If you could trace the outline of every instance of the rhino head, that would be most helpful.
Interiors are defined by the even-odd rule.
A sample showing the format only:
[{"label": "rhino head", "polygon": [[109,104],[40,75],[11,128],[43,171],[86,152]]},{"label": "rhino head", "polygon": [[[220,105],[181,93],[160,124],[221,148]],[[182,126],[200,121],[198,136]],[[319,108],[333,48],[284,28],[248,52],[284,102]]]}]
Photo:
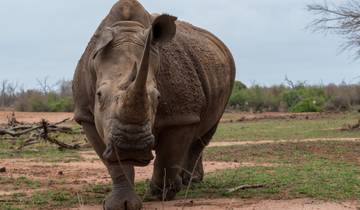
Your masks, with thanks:
[{"label": "rhino head", "polygon": [[159,101],[160,95],[156,85],[155,78],[156,71],[159,67],[160,61],[158,46],[172,39],[176,32],[175,17],[167,15],[160,15],[153,20],[151,26],[146,29],[141,23],[134,21],[120,21],[102,31],[98,36],[98,40],[92,58],[91,68],[96,81],[94,116],[96,128],[101,138],[103,138],[107,146],[102,158],[111,163],[119,161],[125,163],[140,166],[148,165],[153,158],[152,151],[154,144],[154,139],[153,130],[156,112]]}]

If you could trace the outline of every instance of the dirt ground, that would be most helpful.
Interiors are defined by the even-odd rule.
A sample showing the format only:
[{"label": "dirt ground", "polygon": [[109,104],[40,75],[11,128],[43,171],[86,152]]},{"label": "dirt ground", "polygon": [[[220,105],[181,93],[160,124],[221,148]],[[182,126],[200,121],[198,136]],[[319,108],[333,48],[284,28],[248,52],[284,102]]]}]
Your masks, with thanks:
[{"label": "dirt ground", "polygon": [[[229,199],[194,199],[196,200],[181,201],[181,200],[169,202],[162,203],[156,202],[148,202],[143,205],[143,209],[148,210],[159,210],[163,209],[168,210],[182,210],[186,209],[197,210],[254,210],[358,210],[356,203],[348,202],[341,203],[329,202],[317,201],[309,199],[283,200],[261,200],[263,201],[237,199],[233,200]],[[102,206],[83,206],[72,210],[102,210]]]},{"label": "dirt ground", "polygon": [[[110,182],[110,178],[105,168],[94,152],[90,151],[85,151],[81,152],[83,160],[79,162],[59,163],[49,163],[37,162],[31,159],[6,159],[0,160],[0,165],[7,168],[7,172],[1,175],[15,178],[25,176],[43,183],[47,183],[50,186],[68,187],[72,189],[78,189],[87,184],[100,184]],[[346,202],[342,203],[319,201],[308,199],[286,200],[252,200],[237,199],[233,200],[225,199],[196,199],[184,201],[180,200],[165,203],[159,202],[150,202],[144,203],[144,209],[167,209],[171,210],[180,209],[190,209],[194,210],[207,209],[229,209],[252,210],[276,210],[280,209],[295,210],[360,210],[360,204],[355,202]],[[226,114],[222,122],[229,123],[249,120],[270,119],[287,118],[291,119],[300,117],[305,118],[320,117],[320,114],[306,114],[264,113],[251,115],[242,113],[232,114]],[[64,119],[73,117],[73,113],[36,113],[16,112],[16,117],[18,121],[27,122],[37,122],[44,118],[52,122],[60,121]],[[230,162],[205,162],[205,169],[206,173],[232,168],[237,168],[245,166],[253,166],[261,165],[261,163],[246,163],[242,162],[238,163]],[[152,172],[152,165],[147,167],[136,169],[136,180],[139,181],[150,179]],[[278,143],[283,141],[265,141],[261,142],[215,142],[209,146],[225,146],[242,144],[269,144]],[[83,206],[72,210],[101,210],[103,206]],[[11,112],[0,112],[0,124],[7,123],[7,116],[11,116]],[[9,195],[15,193],[15,191],[9,191],[6,186],[1,186],[0,191],[0,196]],[[359,139],[348,138],[343,141],[359,141]],[[309,139],[308,141],[319,141],[320,139]],[[321,139],[327,142],[333,139]],[[35,189],[34,191],[47,190],[45,189]],[[56,180],[62,180],[58,183]]]},{"label": "dirt ground", "polygon": [[[73,117],[73,113],[58,113],[34,112],[15,112],[16,119],[21,122],[23,122],[32,123],[42,121],[40,120],[45,119],[52,123],[58,122],[65,119],[69,118],[72,119]],[[0,124],[4,124],[8,122],[8,117],[12,115],[12,111],[0,111]]]},{"label": "dirt ground", "polygon": [[[89,184],[101,184],[110,182],[110,178],[105,167],[94,152],[82,152],[83,161],[66,163],[52,163],[36,162],[30,159],[9,159],[1,160],[0,164],[7,169],[7,172],[2,175],[15,178],[23,176],[27,177],[33,180],[39,181],[43,183],[49,184],[53,187],[56,187],[57,183],[53,182],[60,178],[62,181],[59,186],[69,185],[72,188],[77,188]],[[209,173],[230,168],[237,168],[241,166],[248,166],[252,163],[214,162],[204,162],[205,169],[205,173]],[[141,168],[136,168],[136,181],[143,181],[151,178],[152,173],[153,163],[148,166]],[[17,192],[7,190],[3,185],[3,191],[0,187],[0,196],[13,194]],[[41,191],[43,189],[36,189],[37,191]]]},{"label": "dirt ground", "polygon": [[[328,116],[328,114],[326,113],[291,113],[271,112],[256,113],[240,112],[233,112],[229,111],[224,114],[222,119],[221,122],[224,123],[230,123],[246,121],[253,121],[269,119],[315,119]],[[334,115],[334,113],[331,114]]]},{"label": "dirt ground", "polygon": [[[1,160],[1,165],[7,167],[7,172],[2,175],[15,178],[23,176],[51,185],[51,187],[68,187],[72,189],[80,189],[87,184],[101,184],[110,182],[110,178],[105,168],[93,151],[85,151],[80,153],[84,160],[80,162],[60,163],[47,163],[39,162],[29,159],[11,159]],[[293,210],[358,210],[358,204],[354,202],[339,203],[318,201],[309,199],[285,200],[269,200],[219,199],[195,199],[186,201],[180,200],[169,202],[148,202],[144,203],[144,209],[154,210],[157,209],[175,210],[179,209],[204,210],[227,209],[252,210],[278,210],[282,209]],[[205,162],[205,169],[206,173],[232,168],[237,168],[246,166],[263,165],[260,163],[253,163],[213,162]],[[144,168],[136,168],[136,181],[143,181],[151,178],[152,170],[152,164]],[[103,206],[83,206],[70,210],[101,210]],[[0,197],[24,191],[8,191],[4,185],[0,191]],[[36,191],[47,190],[45,189],[37,189],[33,191],[30,190],[25,193],[30,194]],[[61,183],[57,183],[56,180],[61,180]]]},{"label": "dirt ground", "polygon": [[[110,182],[110,178],[104,166],[93,151],[84,151],[80,153],[84,161],[65,163],[47,163],[39,162],[29,159],[11,159],[1,160],[1,165],[7,167],[7,172],[2,175],[15,178],[23,176],[45,183],[54,188],[61,187],[66,187],[72,189],[80,189],[89,184],[102,184]],[[186,201],[180,200],[169,202],[148,202],[144,203],[144,209],[155,210],[161,209],[172,210],[182,209],[201,210],[229,209],[250,210],[278,210],[282,209],[293,210],[359,210],[359,204],[355,202],[348,202],[342,203],[318,201],[309,199],[285,200],[254,200],[236,199],[232,200],[226,199],[195,199]],[[205,162],[205,173],[232,168],[237,168],[247,166],[259,166],[263,164],[259,163],[248,163],[242,162],[238,163],[230,162]],[[143,181],[151,178],[152,170],[152,164],[144,168],[136,168],[136,181]],[[0,197],[17,193],[24,191],[8,191],[4,185],[0,190]],[[101,210],[102,206],[84,206],[69,210]],[[46,189],[40,189],[26,191],[27,195],[37,191],[47,190]],[[55,180],[61,180],[60,184]]]},{"label": "dirt ground", "polygon": [[[256,113],[250,114],[252,113],[235,112],[237,113],[227,112],[224,116],[221,122],[226,123],[246,121],[250,121],[268,119],[305,119],[303,118],[309,119],[320,118],[318,117],[326,116],[326,114],[314,113],[278,113],[272,112]],[[43,119],[47,119],[50,122],[57,122],[67,118],[73,118],[73,113],[57,113],[37,112],[39,113],[31,112],[15,112],[16,119],[21,122],[27,122],[29,123],[38,122]],[[12,111],[0,111],[0,124],[7,123],[7,117],[12,115]]]}]

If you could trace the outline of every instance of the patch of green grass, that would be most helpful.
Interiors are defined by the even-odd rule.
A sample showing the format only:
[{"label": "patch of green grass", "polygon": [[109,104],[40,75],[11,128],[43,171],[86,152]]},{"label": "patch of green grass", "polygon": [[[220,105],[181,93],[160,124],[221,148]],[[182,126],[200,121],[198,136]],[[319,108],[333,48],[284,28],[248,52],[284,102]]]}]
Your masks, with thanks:
[{"label": "patch of green grass", "polygon": [[3,210],[23,210],[23,208],[21,208],[17,207],[12,204],[0,204],[0,209]]},{"label": "patch of green grass", "polygon": [[64,189],[62,190],[53,190],[42,192],[35,192],[27,202],[28,203],[34,206],[49,207],[47,208],[54,207],[61,207],[65,206],[65,207],[74,205],[78,203],[77,197],[72,194],[74,193],[69,192]]},{"label": "patch of green grass", "polygon": [[87,192],[89,192],[101,194],[105,194],[111,192],[111,185],[107,184],[106,185],[102,184],[98,184],[96,185],[92,185],[88,187]]},{"label": "patch of green grass", "polygon": [[314,158],[320,158],[339,161],[349,162],[360,166],[358,159],[360,152],[360,142],[343,142],[339,141],[323,142],[298,142],[288,143],[270,144],[248,145],[240,145],[224,147],[210,147],[205,150],[204,155],[204,159],[210,161],[252,162],[265,163],[299,164],[310,161]]},{"label": "patch of green grass", "polygon": [[233,123],[228,123],[220,124],[216,133],[214,136],[214,141],[248,141],[271,140],[289,140],[315,138],[335,138],[360,137],[360,131],[340,131],[338,130],[347,124],[356,124],[359,116],[354,114],[345,114],[343,115],[329,116],[328,118],[312,119],[277,119],[275,120],[271,119],[256,121]]},{"label": "patch of green grass", "polygon": [[78,198],[75,193],[68,191],[65,189],[60,189],[56,190],[50,190],[46,191],[36,192],[29,196],[25,195],[13,195],[7,198],[10,201],[6,205],[9,210],[16,209],[47,209],[67,207],[72,207],[78,205]]},{"label": "patch of green grass", "polygon": [[15,178],[11,177],[7,177],[3,176],[5,177],[0,177],[0,185],[2,190],[11,190],[30,189],[37,189],[41,187],[41,183],[38,181],[29,179],[29,178],[23,176],[21,177]]},{"label": "patch of green grass", "polygon": [[[261,199],[284,199],[307,198],[342,201],[343,200],[360,200],[360,169],[355,165],[350,163],[331,161],[320,158],[313,158],[312,160],[304,163],[291,165],[287,164],[274,167],[246,167],[218,172],[207,175],[202,183],[191,186],[189,193],[187,198],[214,198],[221,197]],[[35,193],[31,197],[23,199],[22,203],[24,206],[33,207],[38,209],[63,208],[69,208],[78,206],[80,197],[84,205],[100,204],[111,190],[111,184],[105,184],[101,185],[92,185],[76,192],[65,189],[61,189]],[[149,182],[141,182],[136,184],[136,192],[146,201],[155,200],[149,194],[148,188]],[[229,192],[230,189],[245,184],[263,184],[267,187],[255,189],[241,190],[233,192]],[[186,186],[176,197],[184,198],[186,191]],[[8,205],[12,208],[17,206]]]},{"label": "patch of green grass", "polygon": [[25,187],[31,189],[36,189],[41,187],[41,183],[39,181],[35,181],[23,176],[21,177],[20,177],[16,179],[15,179],[13,184],[17,187],[19,188],[23,188]]},{"label": "patch of green grass", "polygon": [[[212,174],[206,177],[203,183],[194,186],[190,192],[190,197],[221,197],[225,196],[241,198],[281,199],[306,198],[310,198],[330,200],[360,200],[360,172],[358,167],[354,165],[343,163],[334,163],[324,160],[318,159],[303,165],[290,166],[290,165],[275,167],[248,167],[220,172]],[[268,187],[257,189],[244,190],[232,193],[226,192],[230,189],[245,184],[264,184]]]}]

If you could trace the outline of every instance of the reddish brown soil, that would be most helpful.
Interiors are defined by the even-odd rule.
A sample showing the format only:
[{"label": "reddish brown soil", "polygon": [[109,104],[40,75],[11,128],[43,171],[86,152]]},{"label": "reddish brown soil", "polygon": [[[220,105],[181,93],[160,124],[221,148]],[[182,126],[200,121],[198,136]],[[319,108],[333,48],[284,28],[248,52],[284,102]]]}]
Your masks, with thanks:
[{"label": "reddish brown soil", "polygon": [[[52,123],[57,122],[58,122],[67,118],[73,119],[73,113],[56,113],[34,112],[15,112],[16,119],[20,122],[32,123],[42,121],[40,120],[45,119]],[[0,124],[4,124],[8,122],[7,117],[12,115],[12,111],[0,111]]]},{"label": "reddish brown soil", "polygon": [[[85,161],[68,163],[51,163],[37,162],[30,159],[9,159],[1,160],[1,165],[6,167],[8,171],[4,174],[7,178],[25,176],[43,183],[47,183],[49,188],[66,187],[70,189],[81,189],[88,184],[94,184],[109,183],[110,179],[103,164],[99,161],[95,153],[91,151],[80,152]],[[185,201],[179,200],[165,203],[159,202],[152,202],[144,203],[144,209],[166,209],[173,210],[182,209],[203,210],[207,209],[211,210],[220,209],[257,210],[275,210],[279,209],[298,210],[358,210],[358,203],[354,202],[337,203],[333,202],[324,202],[306,199],[290,200],[265,200],[259,201],[255,200],[229,199],[198,199]],[[205,167],[206,173],[229,168],[236,168],[244,166],[262,165],[257,163],[208,162],[205,162]],[[152,171],[152,165],[147,167],[136,169],[136,181],[150,179]],[[102,206],[84,206],[70,210],[101,210]],[[0,192],[0,196],[9,195],[17,192],[17,191],[7,189],[5,185]],[[28,189],[25,193],[29,194],[33,193],[34,191]],[[43,191],[48,189],[40,188],[35,191]],[[60,171],[63,175],[58,175]],[[61,183],[56,181],[61,179]],[[20,192],[24,193],[22,189]]]},{"label": "reddish brown soil", "polygon": [[[230,123],[246,121],[252,121],[268,119],[316,119],[328,116],[330,115],[330,113],[293,113],[273,112],[254,113],[244,112],[229,112],[225,113],[221,121],[223,123]],[[331,112],[331,115],[335,115],[333,114]]]},{"label": "reddish brown soil", "polygon": [[[181,210],[185,209],[198,210],[230,210],[234,209],[243,210],[358,210],[358,204],[355,202],[345,202],[341,203],[329,202],[317,201],[309,199],[283,200],[265,200],[261,201],[249,200],[233,199],[235,200],[227,199],[195,199],[197,200],[180,201],[182,200],[162,203],[160,202],[150,202],[144,204],[144,210],[159,210],[163,209],[170,210]],[[83,206],[78,208],[72,209],[73,210],[102,210],[102,206]]]},{"label": "reddish brown soil", "polygon": [[[314,119],[326,116],[329,114],[313,113],[282,113],[274,112],[256,113],[234,112],[225,113],[225,114],[221,122],[226,123],[246,121],[250,121],[266,119]],[[51,122],[57,122],[67,118],[73,118],[73,113],[65,113],[61,112],[57,113],[39,112],[15,112],[16,117],[18,121],[31,123],[38,122],[42,119],[46,119]],[[10,111],[0,111],[0,124],[7,123],[7,116],[11,116],[12,112]]]},{"label": "reddish brown soil", "polygon": [[[81,155],[85,160],[80,162],[66,163],[45,163],[27,159],[12,159],[0,160],[0,165],[7,167],[7,172],[3,175],[6,177],[15,177],[25,176],[30,178],[47,184],[47,188],[68,186],[73,189],[79,189],[88,184],[107,183],[111,180],[104,166],[98,159],[94,152],[82,152]],[[229,209],[252,210],[275,210],[279,209],[298,210],[356,210],[360,209],[359,203],[353,202],[340,203],[316,201],[307,199],[289,200],[267,200],[257,201],[253,200],[205,199],[197,199],[199,200],[177,201],[163,203],[159,202],[144,203],[144,209],[190,209],[194,210],[203,209]],[[321,117],[323,115],[310,113],[300,114],[276,113],[263,113],[259,114],[237,113],[227,113],[221,122],[232,122],[267,119],[292,119],[301,118],[312,119]],[[37,122],[44,118],[52,122],[60,121],[64,119],[73,117],[73,113],[32,113],[16,112],[16,117],[18,121],[27,122]],[[206,174],[213,171],[252,165],[259,165],[252,163],[241,163],[205,162]],[[136,168],[136,181],[145,180],[151,178],[152,169],[151,165],[146,168]],[[276,143],[272,141],[265,141],[261,142],[234,142],[228,143],[216,142],[209,146],[221,146],[256,143],[257,144],[265,144]],[[16,192],[7,186],[2,186],[0,190],[0,196],[12,194]],[[7,117],[12,113],[4,111],[0,113],[0,124],[7,123]],[[84,207],[72,209],[91,210],[101,210],[102,206],[82,206]],[[354,139],[342,139],[345,141],[359,141],[360,139]],[[319,141],[319,139],[309,139],[308,141]],[[24,193],[31,194],[31,189]],[[47,189],[35,189],[38,191]],[[282,141],[276,141],[277,144]],[[62,172],[61,176],[58,172]]]},{"label": "reddish brown soil", "polygon": [[[5,159],[0,161],[1,166],[6,167],[7,172],[2,175],[11,178],[11,177],[15,178],[23,176],[27,177],[33,180],[36,180],[50,187],[60,187],[69,186],[76,189],[88,184],[99,184],[110,183],[110,178],[105,167],[100,160],[99,160],[94,152],[81,152],[84,159],[85,160],[80,162],[60,163],[52,163],[36,162],[30,159]],[[206,173],[232,168],[236,168],[245,165],[249,166],[249,163],[217,162],[205,162],[204,164]],[[136,168],[136,181],[151,179],[153,164],[149,165],[149,166],[141,168]],[[3,186],[0,190],[0,196],[12,194],[17,192],[9,190],[10,186]],[[60,183],[56,182],[61,179]],[[40,191],[44,189],[36,189]]]}]

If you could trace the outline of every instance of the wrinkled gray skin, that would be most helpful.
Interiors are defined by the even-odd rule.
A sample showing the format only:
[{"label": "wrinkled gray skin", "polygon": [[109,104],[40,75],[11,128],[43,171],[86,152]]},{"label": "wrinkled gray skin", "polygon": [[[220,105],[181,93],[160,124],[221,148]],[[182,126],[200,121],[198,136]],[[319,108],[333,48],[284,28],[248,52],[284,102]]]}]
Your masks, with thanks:
[{"label": "wrinkled gray skin", "polygon": [[186,171],[194,171],[193,181],[198,182],[203,179],[202,151],[212,138],[226,105],[231,92],[235,76],[235,65],[231,54],[224,44],[211,33],[181,21],[177,21],[175,17],[167,15],[151,15],[135,0],[120,0],[115,5],[96,31],[78,64],[75,74],[73,88],[75,103],[75,120],[82,125],[88,139],[108,169],[113,182],[113,190],[104,203],[104,210],[140,209],[142,205],[140,199],[133,190],[134,180],[134,166],[147,166],[153,158],[152,149],[156,151],[156,156],[151,184],[151,193],[161,199],[169,200],[173,199],[182,186],[190,181],[190,176]]}]

